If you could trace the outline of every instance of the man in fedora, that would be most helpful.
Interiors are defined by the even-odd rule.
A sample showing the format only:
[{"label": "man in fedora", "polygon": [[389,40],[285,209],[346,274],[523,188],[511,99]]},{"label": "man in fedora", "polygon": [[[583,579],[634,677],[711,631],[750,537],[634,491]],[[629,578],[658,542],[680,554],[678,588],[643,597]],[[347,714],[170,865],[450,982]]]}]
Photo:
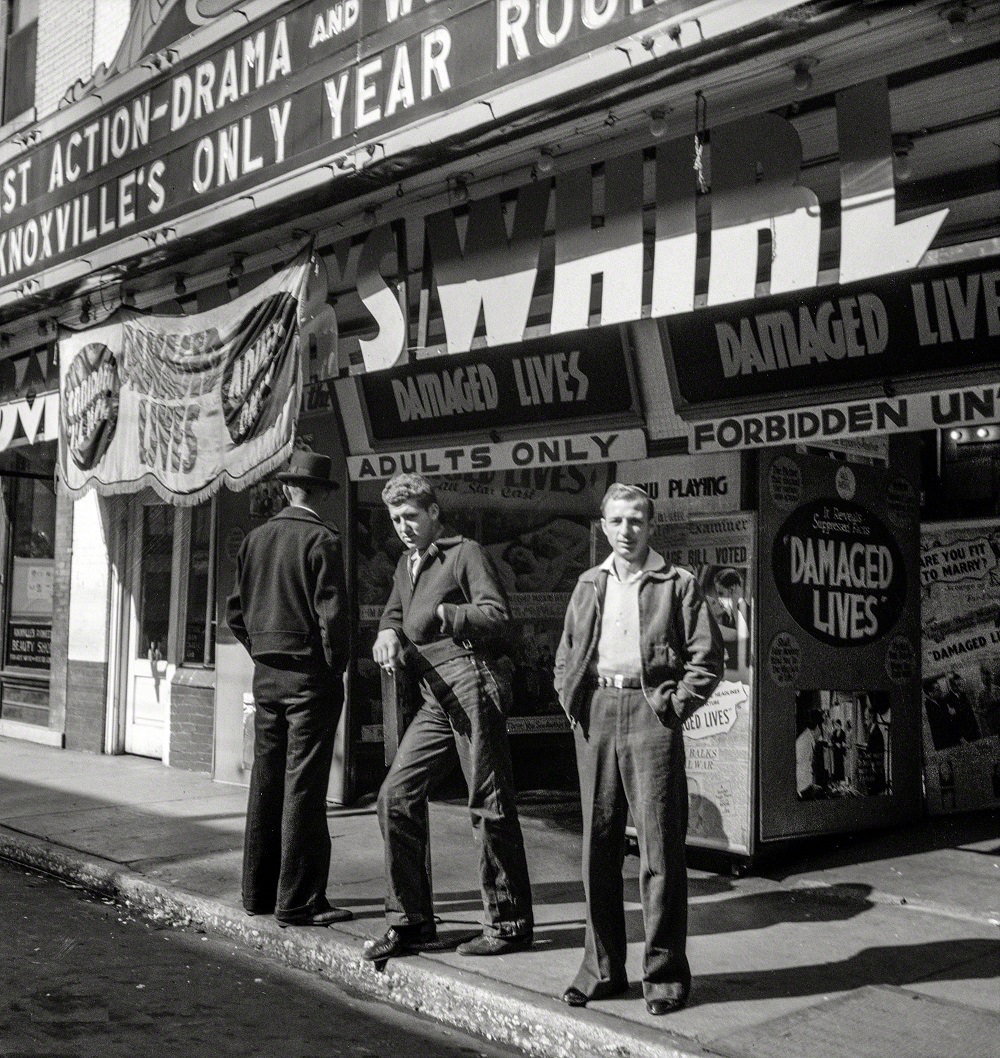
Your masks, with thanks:
[{"label": "man in fedora", "polygon": [[325,520],[332,512],[332,461],[327,455],[296,450],[286,470],[277,474],[288,506],[246,536],[237,555],[235,587],[227,603],[227,624],[254,660],[255,738],[243,857],[242,900],[249,915],[274,913],[280,926],[326,926],[351,918],[351,912],[330,906],[325,893],[332,846],[326,820],[325,798],[336,731],[343,704],[343,675],[349,652],[344,570],[338,532]]}]

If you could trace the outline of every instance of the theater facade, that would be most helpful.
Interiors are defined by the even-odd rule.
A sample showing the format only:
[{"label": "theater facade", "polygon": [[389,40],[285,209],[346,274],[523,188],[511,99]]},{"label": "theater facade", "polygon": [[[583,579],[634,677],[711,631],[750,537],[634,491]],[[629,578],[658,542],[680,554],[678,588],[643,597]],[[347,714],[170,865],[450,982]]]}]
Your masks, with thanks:
[{"label": "theater facade", "polygon": [[[517,631],[503,661],[516,691],[508,722],[519,788],[574,796],[573,745],[552,688],[551,666],[569,593],[580,571],[603,558],[599,498],[614,479],[642,484],[656,500],[656,549],[697,571],[727,640],[725,681],[686,727],[692,844],[745,858],[796,836],[873,827],[1000,802],[1000,246],[995,73],[1000,4],[759,0],[426,0],[136,4],[115,54],[0,130],[0,471],[3,484],[0,734],[95,752],[140,754],[236,783],[249,780],[250,664],[222,619],[241,538],[281,503],[270,474],[298,444],[331,454],[343,481],[340,514],[353,616],[352,663],[329,798],[347,804],[374,792],[385,770],[386,703],[369,650],[399,550],[379,499],[385,480],[400,469],[431,475],[450,523],[487,547],[510,593]],[[38,37],[52,32],[53,0],[39,0]]]}]

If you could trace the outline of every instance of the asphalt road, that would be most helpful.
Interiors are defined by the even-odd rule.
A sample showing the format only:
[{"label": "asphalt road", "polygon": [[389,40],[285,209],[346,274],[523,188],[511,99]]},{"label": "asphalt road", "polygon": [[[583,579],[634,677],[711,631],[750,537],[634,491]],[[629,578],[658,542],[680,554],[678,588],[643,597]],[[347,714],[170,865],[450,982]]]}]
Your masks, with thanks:
[{"label": "asphalt road", "polygon": [[190,929],[154,926],[111,901],[0,859],[0,1058],[257,1058],[511,1058],[521,1052],[498,1047],[380,1003],[353,996],[326,982],[264,959],[231,943]]}]

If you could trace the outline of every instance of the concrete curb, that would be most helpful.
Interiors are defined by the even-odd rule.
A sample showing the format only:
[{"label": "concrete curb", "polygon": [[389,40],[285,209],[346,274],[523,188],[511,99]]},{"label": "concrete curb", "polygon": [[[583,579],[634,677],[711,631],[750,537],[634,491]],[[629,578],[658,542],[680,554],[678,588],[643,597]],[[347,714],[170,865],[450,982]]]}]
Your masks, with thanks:
[{"label": "concrete curb", "polygon": [[390,961],[382,971],[362,959],[362,944],[336,930],[283,930],[272,919],[252,918],[219,901],[151,881],[121,865],[0,826],[0,857],[54,875],[119,901],[146,919],[165,924],[196,925],[218,936],[234,940],[297,969],[315,973],[364,996],[388,1002],[472,1034],[518,1048],[533,1058],[709,1058],[694,1042],[676,1038],[663,1029],[642,1027],[589,1008],[570,1012],[559,1000],[508,984],[499,988],[477,973],[455,969],[425,956]]}]

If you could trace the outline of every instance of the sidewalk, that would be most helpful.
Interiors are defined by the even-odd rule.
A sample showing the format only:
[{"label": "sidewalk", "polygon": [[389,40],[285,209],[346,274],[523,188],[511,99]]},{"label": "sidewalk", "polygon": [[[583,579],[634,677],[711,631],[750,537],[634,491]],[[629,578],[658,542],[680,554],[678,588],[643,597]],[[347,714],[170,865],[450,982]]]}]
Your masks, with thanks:
[{"label": "sidewalk", "polygon": [[[689,951],[695,978],[691,1006],[661,1020],[647,1016],[639,985],[642,931],[634,857],[625,866],[631,990],[626,996],[573,1011],[558,1000],[578,966],[583,936],[583,896],[579,876],[579,815],[575,804],[524,799],[521,810],[536,909],[536,943],[530,951],[500,958],[474,959],[447,953],[392,959],[381,973],[360,958],[363,942],[382,933],[382,846],[373,807],[329,810],[333,854],[328,897],[356,913],[353,921],[329,930],[278,928],[271,918],[247,918],[239,905],[240,853],[247,791],[137,757],[92,756],[0,738],[0,855],[119,897],[147,917],[198,924],[308,971],[546,1058],[650,1058],[721,1055],[731,1058],[952,1058],[1000,1056],[1000,819],[984,812],[916,826],[897,833],[855,836],[818,853],[815,842],[743,879],[691,869]],[[431,805],[432,849],[439,932],[466,935],[477,928],[481,912],[475,850],[465,808],[451,803]]]}]

